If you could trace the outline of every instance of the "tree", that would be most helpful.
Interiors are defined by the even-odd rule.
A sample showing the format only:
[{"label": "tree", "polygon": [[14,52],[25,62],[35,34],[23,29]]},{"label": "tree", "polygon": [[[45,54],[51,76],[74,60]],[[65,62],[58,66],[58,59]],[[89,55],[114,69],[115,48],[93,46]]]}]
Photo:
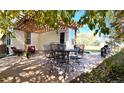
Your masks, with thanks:
[{"label": "tree", "polygon": [[94,35],[96,35],[98,32],[100,37],[102,33],[106,35],[106,34],[108,35],[113,31],[114,31],[118,34],[117,38],[123,36],[124,34],[123,32],[123,35],[121,31],[122,25],[121,19],[122,21],[124,16],[124,11],[121,11],[107,10],[102,11],[104,10],[93,10],[89,11],[86,11],[84,16],[81,17],[78,23],[79,24],[83,26],[85,24],[87,24],[92,32],[92,30],[96,30],[95,31]]},{"label": "tree", "polygon": [[60,22],[65,25],[71,24],[72,21],[73,23],[73,17],[76,11],[74,10],[75,11],[63,10],[54,10],[56,11],[48,10],[18,10],[14,11],[8,10],[2,10],[4,11],[0,11],[0,28],[2,29],[1,32],[2,33],[5,35],[12,35],[12,34],[9,30],[8,32],[9,28],[10,28],[14,26],[16,22],[15,21],[19,20],[25,16],[29,17],[27,18],[32,18],[36,23],[36,24],[40,26],[40,25],[44,25],[46,24],[50,27],[54,28],[56,30],[59,28]]},{"label": "tree", "polygon": [[13,33],[10,32],[9,29],[10,28],[14,25],[13,20],[19,16],[19,11],[15,11],[14,9],[14,11],[4,10],[2,11],[1,9],[0,14],[0,33],[4,35],[3,36],[1,39],[3,40],[6,36],[9,36],[7,35],[14,37]]},{"label": "tree", "polygon": [[[77,44],[80,44],[78,45],[82,44],[87,45],[91,45],[95,46],[99,45],[99,42],[97,41],[95,36],[92,36],[94,35],[90,32],[88,33],[82,32],[78,34],[77,39]],[[89,35],[89,33],[90,33],[90,34]]]},{"label": "tree", "polygon": [[[14,26],[14,24],[13,20],[18,20],[24,16],[27,16],[33,19],[37,24],[38,25],[42,25],[49,24],[47,25],[57,30],[59,27],[60,23],[66,25],[68,25],[74,22],[74,20],[73,18],[76,12],[76,10],[43,10],[18,10],[14,11],[8,10],[3,10],[5,11],[0,11],[0,28],[4,30],[2,33],[7,33],[8,28]],[[86,24],[88,25],[91,31],[94,30],[95,30],[94,35],[99,34],[100,37],[102,33],[105,34],[109,35],[111,32],[111,31],[115,30],[116,31],[118,35],[117,38],[121,37],[123,36],[122,32],[120,35],[120,30],[122,26],[121,20],[123,19],[124,14],[123,10],[119,11],[111,10],[88,10],[90,11],[85,11],[85,13],[80,19],[77,23],[79,27],[82,26],[84,26]],[[108,20],[109,24],[108,26],[107,22]],[[111,30],[112,29],[114,30]]]},{"label": "tree", "polygon": [[79,44],[89,45],[91,41],[89,35],[86,33],[81,32],[81,33],[78,34],[77,39],[77,44],[78,44],[81,45]]}]

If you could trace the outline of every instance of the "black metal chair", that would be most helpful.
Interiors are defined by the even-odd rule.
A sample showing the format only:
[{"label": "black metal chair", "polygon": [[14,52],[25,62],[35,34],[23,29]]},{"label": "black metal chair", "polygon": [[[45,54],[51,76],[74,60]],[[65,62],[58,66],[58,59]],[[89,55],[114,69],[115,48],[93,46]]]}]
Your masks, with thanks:
[{"label": "black metal chair", "polygon": [[65,61],[66,55],[65,51],[64,51],[66,46],[64,45],[66,44],[51,44],[51,49],[52,53],[51,53],[54,58],[54,60],[60,62],[61,61]]},{"label": "black metal chair", "polygon": [[105,46],[101,48],[101,57],[105,57],[111,53],[111,50],[108,45],[105,45]]},{"label": "black metal chair", "polygon": [[23,50],[22,49],[18,49],[15,47],[11,47],[12,51],[13,51],[14,55],[18,55],[19,56],[23,54]]},{"label": "black metal chair", "polygon": [[[69,61],[69,57],[67,57],[67,53],[68,52],[64,51],[66,47],[66,45],[64,44],[50,44],[50,52],[51,50],[50,55],[53,59],[52,58],[53,62],[53,65],[58,66],[56,67],[64,68],[65,73],[64,71],[64,78],[66,75],[67,69],[67,65]],[[51,71],[52,73],[52,68]]]},{"label": "black metal chair", "polygon": [[[80,47],[74,46],[74,50],[75,50],[77,51],[73,53],[70,57],[70,60],[71,58],[73,62],[74,61],[76,63],[80,64],[79,58],[80,59],[78,56],[80,53],[81,52]],[[81,54],[82,56],[82,53]]]}]

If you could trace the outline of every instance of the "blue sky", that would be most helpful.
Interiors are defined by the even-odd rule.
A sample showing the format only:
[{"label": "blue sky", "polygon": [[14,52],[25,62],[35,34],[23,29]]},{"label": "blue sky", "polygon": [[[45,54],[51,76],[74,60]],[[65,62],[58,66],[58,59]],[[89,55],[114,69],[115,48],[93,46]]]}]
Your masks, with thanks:
[{"label": "blue sky", "polygon": [[[80,18],[83,14],[84,16],[85,11],[83,10],[79,10],[81,11],[77,11],[74,17],[74,21],[76,22],[79,21]],[[81,28],[78,29],[78,32],[89,32],[90,30],[88,26],[86,25],[85,27]],[[69,33],[71,37],[69,38],[74,38],[74,33],[73,29],[69,29]]]},{"label": "blue sky", "polygon": [[76,21],[77,22],[80,18],[83,14],[84,16],[85,11],[84,13],[84,10],[79,10],[81,11],[77,11],[74,17],[74,21]]}]

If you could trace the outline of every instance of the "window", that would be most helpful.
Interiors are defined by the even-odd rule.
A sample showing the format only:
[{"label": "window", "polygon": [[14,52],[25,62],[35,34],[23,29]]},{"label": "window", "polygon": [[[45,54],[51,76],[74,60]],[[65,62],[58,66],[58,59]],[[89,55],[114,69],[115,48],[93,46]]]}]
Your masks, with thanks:
[{"label": "window", "polygon": [[65,40],[65,34],[66,33],[62,32],[60,34],[60,43],[63,44]]},{"label": "window", "polygon": [[7,45],[11,45],[11,40],[10,36],[7,36],[6,40],[7,38],[6,43]]},{"label": "window", "polygon": [[26,44],[31,44],[31,33],[27,33],[27,39]]}]

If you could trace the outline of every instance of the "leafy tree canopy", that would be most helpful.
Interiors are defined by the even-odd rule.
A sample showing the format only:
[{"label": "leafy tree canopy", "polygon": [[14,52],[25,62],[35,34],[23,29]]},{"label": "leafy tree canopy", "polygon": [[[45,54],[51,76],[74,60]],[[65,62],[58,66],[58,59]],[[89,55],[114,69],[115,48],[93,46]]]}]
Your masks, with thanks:
[{"label": "leafy tree canopy", "polygon": [[[13,21],[18,20],[23,16],[27,16],[32,18],[38,25],[42,25],[47,24],[51,27],[55,29],[58,29],[60,24],[60,21],[64,23],[63,24],[67,25],[73,22],[74,22],[74,20],[73,18],[76,12],[76,10],[43,10],[2,10],[4,11],[0,11],[0,28],[3,29],[2,32],[3,33],[5,34],[8,33],[8,28],[12,27],[13,26],[15,22]],[[94,35],[98,34],[101,35],[101,33],[106,34],[111,34],[112,31],[115,31],[117,35],[117,38],[122,37],[123,35],[121,31],[121,29],[122,25],[121,20],[123,20],[124,15],[124,11],[105,10],[88,10],[90,11],[85,11],[85,13],[80,19],[77,23],[79,27],[87,24],[91,31],[94,30],[96,30],[95,31]]]}]

